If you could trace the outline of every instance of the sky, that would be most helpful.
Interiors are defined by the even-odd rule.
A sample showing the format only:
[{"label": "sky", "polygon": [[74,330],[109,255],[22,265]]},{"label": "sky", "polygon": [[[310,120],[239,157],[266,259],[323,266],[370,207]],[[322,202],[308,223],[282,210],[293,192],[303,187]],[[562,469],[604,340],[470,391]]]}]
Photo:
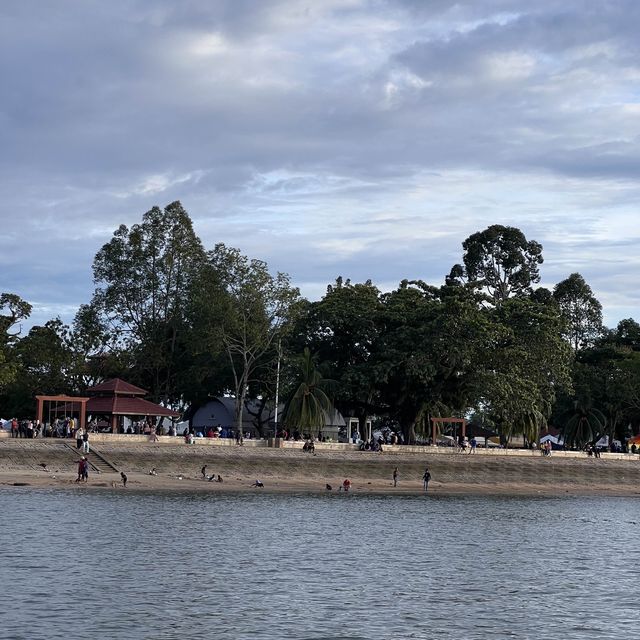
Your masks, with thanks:
[{"label": "sky", "polygon": [[639,318],[640,216],[640,2],[633,0],[466,0],[113,0],[6,0],[0,4],[0,292],[15,292],[34,306],[31,322],[41,323],[58,315],[69,323],[79,306],[92,299],[92,259],[120,224],[133,225],[153,206],[181,200],[206,248],[222,242],[289,274],[304,296],[318,300],[338,275],[358,283],[370,279],[383,290],[391,290],[405,277],[440,285],[453,264],[461,261],[463,240],[492,224],[514,225],[544,246],[541,285],[552,287],[575,271],[581,273],[603,305],[605,324],[613,327],[621,318]]}]

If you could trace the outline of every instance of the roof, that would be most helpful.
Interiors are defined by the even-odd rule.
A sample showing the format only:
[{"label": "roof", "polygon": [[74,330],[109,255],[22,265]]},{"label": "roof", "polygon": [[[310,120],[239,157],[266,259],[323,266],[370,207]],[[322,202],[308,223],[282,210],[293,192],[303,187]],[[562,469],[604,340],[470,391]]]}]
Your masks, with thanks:
[{"label": "roof", "polygon": [[88,400],[86,409],[89,414],[108,415],[145,416],[158,416],[179,417],[179,413],[141,398],[133,397],[116,397],[93,397]]},{"label": "roof", "polygon": [[99,395],[103,394],[128,396],[147,395],[147,391],[124,381],[119,378],[113,378],[105,381],[86,390],[87,394],[92,395]]}]

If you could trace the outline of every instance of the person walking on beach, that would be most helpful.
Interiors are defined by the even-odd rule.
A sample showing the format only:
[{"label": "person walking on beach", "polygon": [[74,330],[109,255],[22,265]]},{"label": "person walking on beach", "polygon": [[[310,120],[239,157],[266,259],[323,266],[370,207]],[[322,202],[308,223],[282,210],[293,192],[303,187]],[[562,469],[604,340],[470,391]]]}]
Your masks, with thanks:
[{"label": "person walking on beach", "polygon": [[201,469],[201,474],[203,479],[206,479],[207,477],[206,473],[207,465],[203,465]]},{"label": "person walking on beach", "polygon": [[393,473],[393,486],[395,487],[397,486],[398,472],[398,467],[395,467]]},{"label": "person walking on beach", "polygon": [[428,490],[428,486],[429,482],[431,479],[431,475],[428,468],[426,468],[424,474],[422,478],[423,480],[423,484],[425,492],[429,491]]}]

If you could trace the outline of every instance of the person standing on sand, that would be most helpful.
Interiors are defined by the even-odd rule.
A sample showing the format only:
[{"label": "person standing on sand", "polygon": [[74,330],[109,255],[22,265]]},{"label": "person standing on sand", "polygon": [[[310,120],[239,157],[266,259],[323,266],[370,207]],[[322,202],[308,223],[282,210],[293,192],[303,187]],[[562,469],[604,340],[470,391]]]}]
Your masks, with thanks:
[{"label": "person standing on sand", "polygon": [[88,481],[88,462],[86,458],[87,457],[83,457],[78,463],[78,477],[76,481],[77,482],[83,481],[86,482]]},{"label": "person standing on sand", "polygon": [[201,474],[203,479],[206,479],[207,477],[206,473],[207,465],[203,465],[201,469]]},{"label": "person standing on sand", "polygon": [[398,467],[395,467],[393,473],[393,486],[395,487],[397,486],[398,472]]},{"label": "person standing on sand", "polygon": [[126,474],[123,472],[121,472],[120,475],[123,483],[123,487],[127,488],[126,487],[128,478]]},{"label": "person standing on sand", "polygon": [[429,491],[428,490],[428,486],[429,482],[431,479],[431,475],[428,468],[425,468],[425,470],[424,474],[422,478],[423,480],[423,484],[425,492]]}]

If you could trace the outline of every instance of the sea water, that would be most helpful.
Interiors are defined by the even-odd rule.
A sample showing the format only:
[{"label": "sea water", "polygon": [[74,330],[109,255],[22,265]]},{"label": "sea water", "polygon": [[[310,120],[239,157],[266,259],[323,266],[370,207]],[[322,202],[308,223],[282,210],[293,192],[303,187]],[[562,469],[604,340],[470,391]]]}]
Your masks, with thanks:
[{"label": "sea water", "polygon": [[263,493],[217,494],[42,490],[18,487],[0,490],[0,639],[212,639],[300,639],[304,640],[529,638],[533,639],[640,638],[638,539],[640,531],[639,501],[621,498],[569,498],[412,496],[367,496],[354,494],[287,495]]}]

